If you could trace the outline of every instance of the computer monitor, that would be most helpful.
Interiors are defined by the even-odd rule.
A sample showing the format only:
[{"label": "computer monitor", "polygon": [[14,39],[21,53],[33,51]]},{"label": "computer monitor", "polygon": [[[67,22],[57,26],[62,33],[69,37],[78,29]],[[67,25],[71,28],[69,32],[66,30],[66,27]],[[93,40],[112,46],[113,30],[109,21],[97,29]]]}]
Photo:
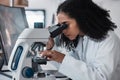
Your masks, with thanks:
[{"label": "computer monitor", "polygon": [[0,44],[2,51],[3,56],[4,54],[4,60],[7,60],[5,61],[7,65],[8,64],[9,58],[11,54],[12,50],[19,35],[24,29],[28,27],[28,25],[25,13],[25,9],[23,8],[11,7],[0,5],[0,40],[1,38],[0,43],[2,44]]}]

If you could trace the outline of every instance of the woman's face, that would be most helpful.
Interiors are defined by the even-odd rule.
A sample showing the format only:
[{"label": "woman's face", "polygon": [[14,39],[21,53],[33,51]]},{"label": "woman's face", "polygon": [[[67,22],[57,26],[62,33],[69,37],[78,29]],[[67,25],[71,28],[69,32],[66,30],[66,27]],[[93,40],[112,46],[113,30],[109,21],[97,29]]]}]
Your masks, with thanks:
[{"label": "woman's face", "polygon": [[83,35],[83,34],[79,29],[78,25],[75,19],[73,18],[71,18],[66,14],[64,12],[60,12],[60,14],[59,12],[57,16],[58,20],[58,23],[61,24],[65,22],[68,26],[68,28],[64,30],[63,31],[64,35],[71,40],[74,40],[77,36],[78,35]]}]

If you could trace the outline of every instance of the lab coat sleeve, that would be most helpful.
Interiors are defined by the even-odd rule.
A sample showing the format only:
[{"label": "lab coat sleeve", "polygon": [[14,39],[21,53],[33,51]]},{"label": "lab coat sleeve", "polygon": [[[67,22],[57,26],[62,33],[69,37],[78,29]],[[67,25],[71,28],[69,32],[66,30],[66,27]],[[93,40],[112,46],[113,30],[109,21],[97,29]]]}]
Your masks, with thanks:
[{"label": "lab coat sleeve", "polygon": [[105,41],[101,43],[97,53],[96,52],[96,56],[93,60],[89,61],[91,63],[84,62],[80,60],[78,60],[73,57],[69,55],[66,55],[59,69],[59,72],[63,73],[65,75],[74,80],[110,80],[111,77],[113,72],[115,69],[117,65],[119,58],[120,54],[119,56],[119,51],[120,47],[116,45],[118,45],[119,44],[120,46],[120,44],[116,42],[118,42],[118,40],[113,38],[114,37],[109,37],[109,38],[105,40]]}]

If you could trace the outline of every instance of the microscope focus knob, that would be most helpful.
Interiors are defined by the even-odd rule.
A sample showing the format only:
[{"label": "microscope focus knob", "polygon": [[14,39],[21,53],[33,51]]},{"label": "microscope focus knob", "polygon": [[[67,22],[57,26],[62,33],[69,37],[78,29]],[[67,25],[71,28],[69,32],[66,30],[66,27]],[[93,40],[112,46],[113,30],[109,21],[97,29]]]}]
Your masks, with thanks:
[{"label": "microscope focus knob", "polygon": [[33,77],[34,73],[33,69],[29,67],[24,67],[22,71],[22,74],[24,78],[29,78]]}]

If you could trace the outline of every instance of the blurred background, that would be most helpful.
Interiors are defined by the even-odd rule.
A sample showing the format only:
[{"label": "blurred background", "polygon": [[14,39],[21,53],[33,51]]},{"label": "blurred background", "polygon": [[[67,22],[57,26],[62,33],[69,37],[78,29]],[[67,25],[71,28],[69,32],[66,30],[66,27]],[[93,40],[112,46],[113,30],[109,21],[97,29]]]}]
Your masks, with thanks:
[{"label": "blurred background", "polygon": [[[16,40],[20,33],[26,28],[45,28],[49,26],[57,23],[56,14],[56,10],[59,4],[65,0],[0,0],[0,70],[2,70],[3,65],[7,65],[9,60],[10,55],[13,48]],[[115,29],[116,34],[120,37],[120,4],[120,0],[92,0],[97,4],[105,9],[110,11],[111,20],[117,25],[117,29]]]}]

